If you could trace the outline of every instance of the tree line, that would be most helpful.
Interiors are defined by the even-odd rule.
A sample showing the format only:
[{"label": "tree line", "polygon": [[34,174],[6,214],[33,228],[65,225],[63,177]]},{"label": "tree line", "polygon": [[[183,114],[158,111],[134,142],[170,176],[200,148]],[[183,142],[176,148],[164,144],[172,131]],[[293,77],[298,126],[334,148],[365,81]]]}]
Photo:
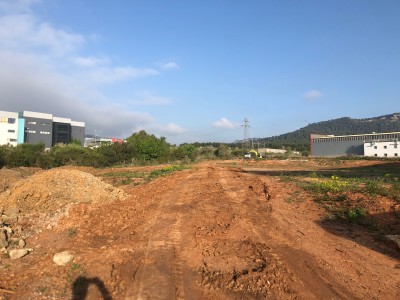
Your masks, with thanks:
[{"label": "tree line", "polygon": [[178,146],[169,144],[163,136],[159,138],[144,131],[140,131],[131,135],[124,143],[101,143],[98,147],[92,148],[84,148],[79,143],[73,143],[66,145],[57,145],[45,152],[45,144],[20,144],[15,147],[9,146],[0,146],[0,167],[38,167],[46,169],[68,165],[72,165],[98,167],[103,167],[132,164],[136,165],[175,162],[179,161],[185,163],[193,162],[202,159],[228,159],[238,157],[243,157],[244,151],[239,145],[234,146],[222,143],[200,144],[182,144]]}]

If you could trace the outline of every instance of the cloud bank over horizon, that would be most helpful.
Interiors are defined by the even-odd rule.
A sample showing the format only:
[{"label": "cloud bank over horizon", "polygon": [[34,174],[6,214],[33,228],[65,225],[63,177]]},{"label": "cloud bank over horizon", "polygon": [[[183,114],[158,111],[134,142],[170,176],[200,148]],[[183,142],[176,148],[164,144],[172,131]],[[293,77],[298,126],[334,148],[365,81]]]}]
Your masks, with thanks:
[{"label": "cloud bank over horizon", "polygon": [[1,110],[16,111],[26,110],[49,113],[62,117],[68,117],[74,120],[86,122],[86,133],[95,131],[105,136],[126,137],[139,130],[143,129],[157,135],[178,135],[187,131],[172,121],[164,125],[158,123],[157,119],[148,112],[138,111],[131,108],[139,105],[143,107],[151,105],[171,105],[173,100],[168,97],[160,96],[151,91],[131,91],[131,98],[140,98],[130,102],[118,97],[110,98],[104,90],[114,85],[137,80],[148,77],[157,77],[167,70],[180,69],[177,64],[171,61],[157,68],[149,66],[115,65],[112,58],[104,54],[93,53],[88,55],[86,47],[92,42],[90,36],[58,28],[47,22],[40,20],[33,12],[33,5],[41,5],[42,1],[38,0],[29,0],[7,1],[2,0],[0,4],[0,70],[0,88]]}]

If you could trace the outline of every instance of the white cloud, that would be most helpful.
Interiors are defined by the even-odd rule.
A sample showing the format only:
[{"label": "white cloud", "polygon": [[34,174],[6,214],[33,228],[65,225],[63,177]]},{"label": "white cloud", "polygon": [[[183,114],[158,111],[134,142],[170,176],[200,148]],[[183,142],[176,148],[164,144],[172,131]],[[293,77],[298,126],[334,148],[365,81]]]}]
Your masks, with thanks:
[{"label": "white cloud", "polygon": [[130,101],[132,104],[141,105],[150,105],[155,106],[168,105],[172,103],[171,99],[167,97],[163,97],[154,95],[151,91],[144,90],[136,93],[137,99]]},{"label": "white cloud", "polygon": [[179,68],[178,64],[174,63],[176,62],[169,62],[164,64],[161,67],[161,69],[166,70],[180,69]]},{"label": "white cloud", "polygon": [[19,111],[26,110],[50,113],[62,117],[66,117],[85,122],[87,127],[87,132],[91,132],[95,129],[105,135],[126,137],[132,133],[130,129],[152,124],[156,122],[150,114],[132,111],[121,105],[112,103],[98,91],[89,89],[85,83],[81,84],[70,78],[51,70],[39,60],[37,56],[21,55],[0,52],[0,65],[5,66],[0,69],[0,97],[2,110]]},{"label": "white cloud", "polygon": [[238,128],[239,125],[233,123],[227,119],[226,118],[222,118],[219,120],[214,122],[213,125],[214,128],[233,129]]},{"label": "white cloud", "polygon": [[323,93],[317,90],[312,90],[307,92],[302,96],[307,100],[316,100],[320,99],[324,97]]},{"label": "white cloud", "polygon": [[69,33],[65,31],[57,29],[47,23],[39,22],[33,15],[27,14],[20,14],[16,15],[7,15],[0,17],[0,44],[3,48],[34,52],[43,51],[49,51],[49,54],[58,56],[67,54],[73,52],[85,43],[86,39],[80,34]]},{"label": "white cloud", "polygon": [[113,83],[119,81],[131,79],[137,79],[137,78],[150,76],[159,75],[159,73],[157,70],[149,68],[136,68],[129,66],[124,67],[119,67],[99,68],[91,73],[90,76],[93,81],[100,84],[107,83]]},{"label": "white cloud", "polygon": [[175,136],[183,134],[187,132],[187,130],[178,125],[174,123],[168,123],[167,125],[155,124],[151,124],[144,126],[143,126],[139,128],[147,131],[153,134],[158,135],[164,136],[166,135],[171,136]]},{"label": "white cloud", "polygon": [[160,130],[161,133],[168,135],[178,135],[186,132],[187,130],[178,125],[173,123],[170,123],[166,125],[161,127]]},{"label": "white cloud", "polygon": [[[67,117],[77,121],[82,121],[86,123],[86,132],[93,133],[95,129],[99,135],[119,137],[125,137],[130,135],[138,129],[143,128],[165,135],[176,135],[186,131],[174,123],[160,126],[150,113],[134,111],[125,103],[117,97],[110,99],[103,90],[113,93],[111,84],[125,80],[132,80],[142,77],[159,75],[160,71],[150,68],[139,68],[131,66],[115,66],[107,55],[86,54],[81,56],[81,51],[84,46],[93,40],[92,36],[85,36],[78,33],[68,32],[38,19],[30,9],[31,5],[42,2],[33,0],[0,1],[0,110],[17,111],[27,110],[48,113],[61,117]],[[145,104],[159,105],[170,103],[170,99],[162,97],[149,93],[142,93],[140,100]]]},{"label": "white cloud", "polygon": [[92,56],[84,57],[76,56],[78,57],[73,57],[72,60],[73,63],[79,66],[86,67],[95,67],[103,65],[106,65],[110,63],[110,60],[106,57],[98,57]]},{"label": "white cloud", "polygon": [[25,12],[30,11],[30,9],[33,4],[37,4],[42,3],[42,0],[0,0],[0,11],[9,12]]}]

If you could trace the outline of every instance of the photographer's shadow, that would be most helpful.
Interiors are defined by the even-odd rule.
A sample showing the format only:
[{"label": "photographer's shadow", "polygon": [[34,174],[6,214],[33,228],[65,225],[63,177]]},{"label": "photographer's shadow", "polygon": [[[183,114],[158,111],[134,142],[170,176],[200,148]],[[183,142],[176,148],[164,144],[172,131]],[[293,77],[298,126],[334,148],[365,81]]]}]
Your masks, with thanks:
[{"label": "photographer's shadow", "polygon": [[88,278],[81,276],[74,281],[74,282],[72,286],[72,294],[73,292],[72,299],[75,300],[85,300],[88,293],[89,287],[92,285],[96,286],[96,287],[101,294],[103,300],[112,300],[112,298],[104,284],[102,280],[101,280],[97,277],[92,278]]}]

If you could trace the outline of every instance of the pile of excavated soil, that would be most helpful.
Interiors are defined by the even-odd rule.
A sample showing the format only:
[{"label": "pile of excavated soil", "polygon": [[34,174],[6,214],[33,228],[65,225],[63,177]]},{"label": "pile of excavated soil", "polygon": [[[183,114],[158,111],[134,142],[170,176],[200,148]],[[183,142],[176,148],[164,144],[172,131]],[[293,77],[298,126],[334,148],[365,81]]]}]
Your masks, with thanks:
[{"label": "pile of excavated soil", "polygon": [[126,198],[126,194],[120,189],[114,187],[104,182],[88,173],[77,170],[69,169],[53,169],[51,170],[39,172],[26,179],[19,181],[13,185],[11,189],[7,190],[0,195],[0,207],[18,207],[21,211],[26,213],[33,212],[52,212],[62,207],[72,203],[97,203],[115,200],[121,200]]},{"label": "pile of excavated soil", "polygon": [[2,192],[10,188],[14,183],[22,178],[22,174],[19,172],[18,171],[4,168],[0,170],[0,192]]},{"label": "pile of excavated soil", "polygon": [[37,168],[27,168],[23,167],[11,169],[8,169],[4,167],[4,168],[0,169],[0,193],[10,188],[18,181],[22,179],[30,176],[40,170],[42,169]]}]

